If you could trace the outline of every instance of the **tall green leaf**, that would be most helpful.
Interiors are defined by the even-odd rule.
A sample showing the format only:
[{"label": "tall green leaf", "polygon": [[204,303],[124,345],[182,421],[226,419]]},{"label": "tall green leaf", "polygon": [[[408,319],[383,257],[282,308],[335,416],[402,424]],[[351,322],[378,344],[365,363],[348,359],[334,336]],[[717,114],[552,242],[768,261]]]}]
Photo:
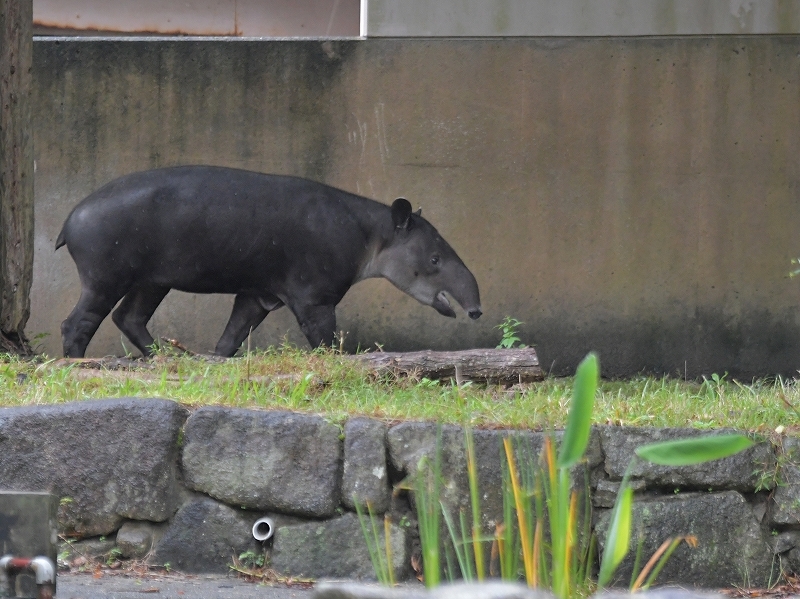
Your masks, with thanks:
[{"label": "tall green leaf", "polygon": [[470,426],[465,426],[465,445],[467,457],[467,468],[472,518],[472,544],[477,578],[479,582],[485,580],[485,571],[483,549],[481,538],[481,524],[480,495],[478,485],[478,474],[477,463],[475,455],[474,440],[472,429]]},{"label": "tall green leaf", "polygon": [[[381,584],[388,586],[394,586],[394,574],[391,562],[391,556],[382,552],[380,537],[372,510],[371,505],[367,501],[367,515],[364,514],[360,500],[354,495],[353,500],[362,531],[366,542],[369,555],[376,577]],[[387,550],[390,551],[390,546],[389,529],[386,525],[385,530],[386,539],[384,544]],[[369,524],[369,529],[367,526],[367,521]]]},{"label": "tall green leaf", "polygon": [[612,515],[604,550],[598,580],[598,587],[602,588],[609,583],[615,571],[629,550],[632,515],[633,489],[627,484],[627,480],[624,480],[619,491]]},{"label": "tall green leaf", "polygon": [[582,361],[577,368],[574,385],[572,402],[557,461],[557,468],[570,468],[582,457],[588,444],[595,394],[599,378],[599,360],[596,353],[591,352]]},{"label": "tall green leaf", "polygon": [[752,440],[742,434],[726,434],[685,439],[649,444],[638,448],[634,451],[638,456],[656,464],[668,466],[687,466],[727,457],[746,449],[754,444]]}]

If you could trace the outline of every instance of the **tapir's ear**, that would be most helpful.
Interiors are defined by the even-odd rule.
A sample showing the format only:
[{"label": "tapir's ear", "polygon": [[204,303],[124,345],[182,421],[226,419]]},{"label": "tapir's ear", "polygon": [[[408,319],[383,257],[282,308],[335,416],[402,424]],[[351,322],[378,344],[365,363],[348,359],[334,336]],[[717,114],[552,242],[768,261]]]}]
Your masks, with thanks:
[{"label": "tapir's ear", "polygon": [[415,215],[420,216],[421,216],[422,207],[421,209],[421,207],[416,211],[414,213]]},{"label": "tapir's ear", "polygon": [[411,221],[410,219],[412,212],[412,205],[404,198],[398,198],[393,203],[391,207],[392,220],[396,229],[403,229],[410,228]]}]

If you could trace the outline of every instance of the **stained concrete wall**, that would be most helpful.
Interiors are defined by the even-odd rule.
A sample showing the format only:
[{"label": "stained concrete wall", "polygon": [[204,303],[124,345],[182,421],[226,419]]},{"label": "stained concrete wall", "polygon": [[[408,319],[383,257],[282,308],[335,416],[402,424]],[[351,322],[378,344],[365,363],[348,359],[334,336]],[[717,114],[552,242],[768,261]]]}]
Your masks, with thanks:
[{"label": "stained concrete wall", "polygon": [[[800,362],[800,283],[786,278],[792,256],[800,255],[800,37],[738,37],[558,39],[307,41],[295,42],[232,41],[38,40],[34,43],[36,191],[36,251],[30,334],[49,333],[42,346],[53,355],[59,353],[59,325],[79,297],[79,281],[67,251],[52,252],[55,239],[70,208],[101,184],[130,171],[173,164],[210,163],[309,177],[386,202],[404,194],[439,228],[479,279],[485,313],[480,321],[446,319],[400,293],[385,281],[371,280],[355,286],[338,308],[339,322],[351,348],[435,349],[495,346],[500,336],[493,327],[507,314],[525,322],[520,337],[536,346],[545,371],[568,373],[588,350],[599,350],[605,374],[631,374],[642,370],[695,375],[727,371],[740,376],[795,372]],[[153,333],[177,338],[195,350],[211,350],[226,321],[230,300],[172,293],[153,318]],[[287,310],[272,314],[253,336],[254,345],[305,341]],[[122,352],[119,332],[106,321],[89,349],[94,355]]]}]

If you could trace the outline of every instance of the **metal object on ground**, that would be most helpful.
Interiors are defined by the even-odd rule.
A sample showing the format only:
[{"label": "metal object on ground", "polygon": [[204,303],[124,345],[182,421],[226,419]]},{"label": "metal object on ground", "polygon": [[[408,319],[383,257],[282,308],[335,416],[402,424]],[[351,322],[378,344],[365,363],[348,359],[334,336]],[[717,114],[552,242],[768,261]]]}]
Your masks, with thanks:
[{"label": "metal object on ground", "polygon": [[57,497],[48,493],[0,491],[0,557],[2,565],[0,569],[0,597],[52,597],[56,591],[56,572],[55,568],[57,547],[57,515],[59,502]]},{"label": "metal object on ground", "polygon": [[254,523],[252,531],[253,536],[256,540],[264,542],[273,536],[275,527],[273,519],[266,517],[262,517]]},{"label": "metal object on ground", "polygon": [[17,598],[17,576],[24,573],[29,572],[34,574],[37,588],[36,599],[53,599],[55,592],[56,571],[54,563],[49,558],[42,556],[31,558],[24,558],[5,555],[0,560],[0,573],[5,574],[9,596]]}]

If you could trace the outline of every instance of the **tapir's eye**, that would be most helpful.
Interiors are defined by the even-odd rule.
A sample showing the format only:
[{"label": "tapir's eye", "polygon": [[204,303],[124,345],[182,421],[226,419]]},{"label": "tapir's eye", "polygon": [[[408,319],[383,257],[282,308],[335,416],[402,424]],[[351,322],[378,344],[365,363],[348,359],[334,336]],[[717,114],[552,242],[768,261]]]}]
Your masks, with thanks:
[{"label": "tapir's eye", "polygon": [[438,254],[434,254],[431,258],[431,262],[433,265],[437,265],[439,263],[440,259],[439,255]]}]

